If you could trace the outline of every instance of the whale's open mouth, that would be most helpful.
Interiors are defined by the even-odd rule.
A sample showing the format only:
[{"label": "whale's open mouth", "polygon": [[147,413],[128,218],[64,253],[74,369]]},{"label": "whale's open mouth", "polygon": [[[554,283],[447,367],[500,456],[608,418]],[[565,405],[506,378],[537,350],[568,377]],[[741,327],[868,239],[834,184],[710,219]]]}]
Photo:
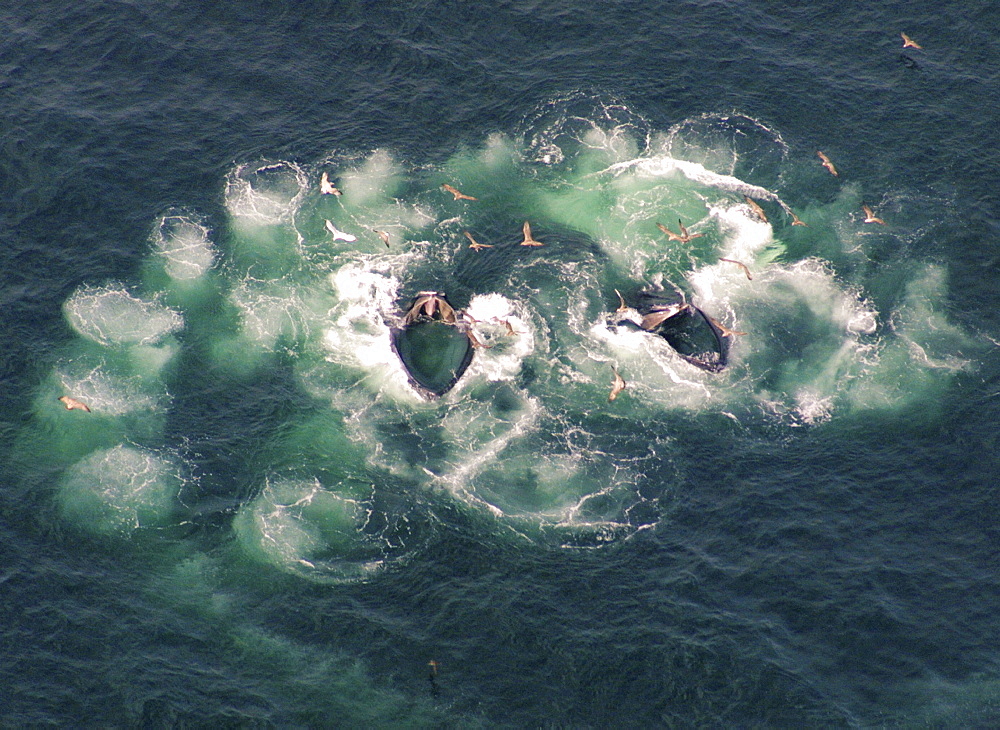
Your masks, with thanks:
[{"label": "whale's open mouth", "polygon": [[[727,366],[728,356],[727,341],[718,327],[701,309],[685,302],[681,298],[647,291],[640,294],[639,313],[643,315],[644,321],[654,323],[646,327],[649,331],[663,337],[682,358],[700,368],[713,373],[721,372]],[[662,320],[653,319],[658,313],[664,315]]]},{"label": "whale's open mouth", "polygon": [[393,329],[391,333],[392,346],[407,373],[410,383],[421,395],[432,400],[445,394],[455,386],[472,362],[474,348],[464,326],[456,322],[454,312],[443,294],[421,292],[414,300],[402,326]]}]

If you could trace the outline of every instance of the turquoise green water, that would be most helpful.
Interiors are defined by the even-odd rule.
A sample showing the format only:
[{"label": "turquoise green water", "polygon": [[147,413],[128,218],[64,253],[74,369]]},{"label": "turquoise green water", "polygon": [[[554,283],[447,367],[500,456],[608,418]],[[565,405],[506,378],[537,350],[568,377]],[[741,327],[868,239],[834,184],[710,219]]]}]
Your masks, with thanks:
[{"label": "turquoise green water", "polygon": [[[169,727],[478,726],[668,727],[991,726],[997,716],[996,416],[996,156],[982,102],[997,95],[990,8],[773,8],[707,5],[580,7],[513,3],[490,9],[424,4],[261,7],[90,7],[5,9],[3,185],[3,479],[0,512],[5,618],[0,724]],[[412,389],[389,340],[416,291],[444,290],[484,346],[453,390],[432,403]],[[664,339],[636,328],[638,293],[654,285],[676,290],[731,331],[728,368],[714,375],[683,361]],[[910,28],[928,47],[901,60],[896,26]],[[656,224],[679,231],[678,219],[696,238],[671,241]],[[67,411],[57,398],[68,393],[92,409]],[[842,173],[834,178],[818,162],[824,148]],[[525,220],[542,246],[520,247]],[[325,172],[344,195],[320,193]],[[628,386],[609,401],[615,370]],[[888,225],[863,222],[867,203]],[[454,201],[443,182],[477,198]]]}]

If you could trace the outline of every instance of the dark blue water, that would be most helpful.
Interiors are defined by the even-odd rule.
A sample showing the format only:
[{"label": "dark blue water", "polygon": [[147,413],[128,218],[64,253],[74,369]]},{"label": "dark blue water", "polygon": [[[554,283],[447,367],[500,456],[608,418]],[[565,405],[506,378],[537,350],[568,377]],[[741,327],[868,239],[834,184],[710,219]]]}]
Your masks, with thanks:
[{"label": "dark blue water", "polygon": [[[1000,96],[1000,11],[983,1],[935,3],[495,3],[7,3],[0,11],[0,295],[2,480],[0,490],[0,724],[5,726],[196,727],[546,726],[613,727],[992,727],[1000,723],[997,465],[1000,221],[995,113]],[[412,391],[388,343],[388,328],[410,297],[421,289],[445,290],[485,344],[455,390],[431,404]],[[652,284],[674,287],[732,331],[729,367],[714,375],[685,362],[660,339],[617,324],[618,290],[630,306]],[[699,236],[681,244],[658,232],[679,220]],[[519,247],[524,220],[544,247]],[[91,412],[63,408],[62,394],[88,402]],[[453,200],[440,184],[453,184],[478,200]],[[613,369],[629,384],[609,403]],[[344,195],[320,194],[324,171]],[[827,153],[840,175],[822,168],[817,150]],[[863,222],[866,203],[887,225]],[[493,248],[470,250],[464,231]],[[903,49],[901,31],[924,47]],[[325,222],[355,239],[335,240]]]}]

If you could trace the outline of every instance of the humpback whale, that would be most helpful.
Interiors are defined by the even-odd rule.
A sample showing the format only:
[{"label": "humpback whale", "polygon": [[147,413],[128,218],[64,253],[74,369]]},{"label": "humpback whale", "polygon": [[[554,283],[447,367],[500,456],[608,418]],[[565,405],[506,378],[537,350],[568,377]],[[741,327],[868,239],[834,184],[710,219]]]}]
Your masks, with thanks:
[{"label": "humpback whale", "polygon": [[726,367],[728,360],[728,349],[727,334],[736,334],[724,330],[699,308],[687,302],[682,292],[670,295],[661,290],[655,291],[646,290],[639,293],[637,310],[642,317],[641,329],[662,337],[685,360],[695,366],[712,373],[719,373]]},{"label": "humpback whale", "polygon": [[399,326],[392,327],[390,331],[391,345],[406,372],[411,386],[425,399],[434,400],[451,390],[471,364],[475,348],[484,346],[475,337],[464,321],[460,320],[443,292],[421,290],[413,299]]}]

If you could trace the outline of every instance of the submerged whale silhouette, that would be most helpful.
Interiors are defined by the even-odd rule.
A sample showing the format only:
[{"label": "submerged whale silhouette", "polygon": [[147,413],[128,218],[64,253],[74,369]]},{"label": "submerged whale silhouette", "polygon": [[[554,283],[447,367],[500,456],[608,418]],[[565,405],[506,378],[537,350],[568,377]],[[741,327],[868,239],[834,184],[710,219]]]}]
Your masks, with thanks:
[{"label": "submerged whale silhouette", "polygon": [[[728,343],[724,334],[712,319],[700,309],[687,302],[681,292],[673,293],[646,290],[638,293],[636,309],[642,317],[641,329],[662,337],[683,359],[700,368],[713,373],[721,372],[728,363]],[[623,320],[618,324],[637,325],[629,320]]]},{"label": "submerged whale silhouette", "polygon": [[449,391],[455,386],[471,363],[474,355],[474,341],[466,323],[458,317],[443,292],[421,291],[413,299],[400,325],[389,330],[392,347],[407,374],[411,386],[426,399],[435,400]]}]

